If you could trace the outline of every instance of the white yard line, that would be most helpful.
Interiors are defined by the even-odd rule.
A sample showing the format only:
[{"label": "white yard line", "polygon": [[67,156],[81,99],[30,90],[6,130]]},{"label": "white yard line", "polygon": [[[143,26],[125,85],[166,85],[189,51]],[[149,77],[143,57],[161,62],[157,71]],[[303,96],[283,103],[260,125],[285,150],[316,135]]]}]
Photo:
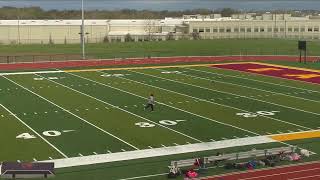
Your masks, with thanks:
[{"label": "white yard line", "polygon": [[65,154],[55,146],[52,144],[40,134],[35,130],[32,128],[26,123],[22,120],[16,115],[3,105],[1,103],[0,106],[8,112],[13,116],[25,126],[33,132],[45,142],[54,149],[62,155],[63,157],[67,158],[69,157]]},{"label": "white yard line", "polygon": [[[218,105],[229,108],[235,109],[241,111],[249,112],[249,111],[226,105],[214,102],[199,98],[195,97],[185,94],[170,90],[147,84],[132,80],[125,78],[126,79],[130,81],[133,81],[142,84],[148,85],[148,86],[156,88],[170,92],[181,95],[195,99],[205,102]],[[312,130],[312,129],[307,127],[292,123],[278,119],[266,116],[260,115],[263,117],[277,121],[288,124],[303,128],[305,129]],[[129,72],[133,72],[156,78],[164,79],[166,78],[163,78],[156,76],[135,71],[131,71]],[[169,80],[170,79],[165,79],[167,80]],[[121,78],[123,78],[122,76]]]},{"label": "white yard line", "polygon": [[[1,77],[3,77],[9,81],[20,87],[25,90],[46,101],[64,111],[76,117],[86,123],[107,134],[120,141],[135,149],[140,149],[136,147],[127,142],[116,136],[101,128],[79,116],[64,108],[51,101],[40,95],[19,84],[16,82],[4,76]],[[43,76],[37,75],[41,77]]]},{"label": "white yard line", "polygon": [[[167,129],[176,133],[184,136],[194,140],[198,142],[203,142],[200,140],[195,138],[180,132],[170,128],[158,123],[151,120],[143,117],[141,116],[126,110],[114,105],[97,98],[83,92],[77,90],[65,85],[52,80],[47,79],[47,80],[59,85],[66,88],[83,95],[91,98],[95,100],[103,103],[117,109],[135,116],[157,125],[163,128]],[[77,77],[78,76],[70,73],[67,74],[70,74]],[[134,148],[137,149],[139,148]]]},{"label": "white yard line", "polygon": [[[201,115],[190,112],[176,107],[163,103],[162,103],[158,101],[159,104],[175,109],[192,115],[214,122],[231,127],[247,132],[256,135],[261,135],[256,133],[239,127],[229,124],[218,121],[207,117],[205,117]],[[103,86],[109,87],[131,95],[145,99],[148,99],[146,98],[141,96],[118,88],[102,83],[80,76],[79,75],[71,74],[71,75],[94,82]]]},{"label": "white yard line", "polygon": [[131,180],[138,179],[147,178],[161,176],[167,175],[169,173],[161,173],[159,174],[148,175],[142,176],[138,176],[129,178],[117,179],[120,180]]},{"label": "white yard line", "polygon": [[243,146],[261,144],[272,143],[277,141],[265,136],[258,136],[254,137],[251,137],[235,139],[225,140],[220,141],[191,144],[180,145],[171,147],[165,147],[132,151],[120,152],[109,154],[92,155],[80,157],[74,157],[66,159],[48,160],[44,162],[54,162],[56,168],[74,167],[75,166],[88,165],[102,163],[121,161],[138,159],[145,158],[165,156],[186,153],[205,151],[225,148]]},{"label": "white yard line", "polygon": [[[253,134],[260,136],[260,134],[244,129],[228,124],[213,120],[209,118],[196,114],[192,113],[188,111],[183,110],[172,106],[161,103],[158,104],[161,104],[177,109],[194,115],[212,121],[229,126],[245,131],[250,133]],[[140,97],[145,99],[147,98],[128,92],[121,89],[116,88],[102,83],[80,76],[74,74],[68,73],[69,74],[85,79],[102,85],[108,87],[119,90],[120,91],[125,92],[132,95]],[[289,144],[284,142],[278,142],[280,143],[289,146],[293,146]],[[305,126],[305,129],[312,130],[311,128],[306,128]],[[284,121],[284,123],[288,123],[291,124],[288,122]],[[104,72],[98,71],[96,71],[102,73]],[[312,153],[316,154],[313,152],[312,152]],[[299,126],[301,125],[296,125]],[[134,70],[133,72],[135,72]]]},{"label": "white yard line", "polygon": [[256,90],[270,93],[275,94],[281,95],[289,97],[303,100],[308,101],[319,103],[320,103],[320,101],[309,99],[304,98],[290,95],[282,93],[272,91],[256,88],[243,85],[236,84],[228,82],[227,82],[216,80],[206,78],[193,75],[189,75],[182,73],[180,74],[188,77],[191,77],[197,79],[201,79],[209,81],[213,81],[225,84],[227,84],[240,87]]},{"label": "white yard line", "polygon": [[[259,101],[265,103],[274,105],[294,110],[303,112],[320,116],[320,114],[318,113],[307,111],[300,109],[299,109],[292,107],[287,106],[274,103],[262,100],[256,99],[254,98],[241,95],[228,92],[216,90],[209,88],[204,87],[193,84],[183,82],[170,79],[161,77],[159,77],[157,78],[163,79],[174,82],[191,86],[199,88],[204,89],[215,92],[217,92],[234,96],[242,97],[243,98],[250,99],[255,101]],[[155,69],[158,70],[162,70],[160,69]],[[152,75],[151,75],[149,76],[154,76]],[[134,72],[136,72],[135,70]],[[157,77],[156,75],[155,77]]]},{"label": "white yard line", "polygon": [[[291,86],[287,85],[279,84],[268,82],[258,80],[249,78],[246,78],[234,75],[229,75],[218,73],[211,72],[205,71],[200,70],[191,68],[184,67],[180,67],[178,68],[188,69],[194,71],[196,71],[210,74],[219,75],[227,77],[231,77],[235,78],[248,80],[262,83],[267,84],[279,86],[290,88],[297,89],[297,90],[310,91],[317,93],[320,93],[320,91],[313,90],[301,88]],[[222,69],[214,67],[210,67],[213,68],[217,69],[222,70]],[[242,71],[238,71],[236,72],[240,72]],[[246,73],[248,72],[244,72],[242,73]]]},{"label": "white yard line", "polygon": [[61,70],[58,70],[54,71],[41,71],[25,72],[12,72],[4,73],[0,73],[0,76],[4,76],[17,75],[21,75],[36,74],[46,74],[57,73],[61,73],[65,72]]}]

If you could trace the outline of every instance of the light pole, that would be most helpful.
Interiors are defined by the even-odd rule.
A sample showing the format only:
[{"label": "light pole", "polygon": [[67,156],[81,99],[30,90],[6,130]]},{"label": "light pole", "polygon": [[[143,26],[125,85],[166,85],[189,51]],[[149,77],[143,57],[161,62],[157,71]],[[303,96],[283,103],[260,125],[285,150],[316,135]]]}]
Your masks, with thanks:
[{"label": "light pole", "polygon": [[84,30],[85,32],[84,27],[85,29],[84,22],[84,0],[81,0],[81,4],[82,10],[81,9],[82,13],[82,19],[81,30],[81,34],[80,32],[81,36],[82,50],[82,59],[86,59],[85,52],[85,37]]},{"label": "light pole", "polygon": [[21,42],[20,27],[20,17],[18,14],[18,42],[19,46]]}]

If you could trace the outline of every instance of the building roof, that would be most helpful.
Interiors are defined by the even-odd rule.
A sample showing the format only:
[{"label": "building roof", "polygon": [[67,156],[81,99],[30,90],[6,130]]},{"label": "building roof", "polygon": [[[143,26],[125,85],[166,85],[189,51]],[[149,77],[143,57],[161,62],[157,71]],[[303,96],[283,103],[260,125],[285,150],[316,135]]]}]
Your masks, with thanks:
[{"label": "building roof", "polygon": [[[151,22],[155,24],[156,25],[175,25],[184,23],[182,19],[167,18],[165,19],[154,19],[150,20],[136,19],[129,20],[129,19],[111,20],[107,20],[107,19],[103,20],[99,19],[94,20],[94,19],[87,20],[86,18],[85,23],[85,25],[145,25]],[[73,25],[80,26],[82,22],[81,22],[80,18],[79,20],[0,20],[0,25],[33,25],[37,26],[41,25],[45,25],[60,26],[58,25],[64,26],[68,25],[69,26]]]}]

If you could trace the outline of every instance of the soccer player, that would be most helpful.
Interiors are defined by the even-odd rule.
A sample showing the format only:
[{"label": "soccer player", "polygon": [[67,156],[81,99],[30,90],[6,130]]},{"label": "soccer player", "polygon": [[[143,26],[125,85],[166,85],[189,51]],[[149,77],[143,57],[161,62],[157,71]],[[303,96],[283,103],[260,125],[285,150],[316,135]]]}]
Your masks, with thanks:
[{"label": "soccer player", "polygon": [[154,112],[154,108],[155,102],[154,95],[152,94],[150,94],[150,98],[149,96],[147,104],[144,109],[146,110],[147,109],[150,107],[152,112],[153,110]]}]

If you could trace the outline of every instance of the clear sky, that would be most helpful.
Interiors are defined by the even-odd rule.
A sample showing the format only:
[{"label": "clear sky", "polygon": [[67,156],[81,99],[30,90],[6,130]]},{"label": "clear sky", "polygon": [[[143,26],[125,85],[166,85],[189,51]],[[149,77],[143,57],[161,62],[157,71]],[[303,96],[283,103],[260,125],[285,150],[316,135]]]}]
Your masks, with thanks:
[{"label": "clear sky", "polygon": [[[224,8],[227,7],[237,9],[249,10],[253,9],[258,10],[290,9],[298,9],[296,10],[309,9],[320,10],[320,0],[85,0],[86,8],[89,9],[110,9],[108,10],[117,9],[141,9],[164,10],[180,10],[201,8],[212,9]],[[28,7],[29,6],[39,6],[45,9],[79,9],[79,2],[82,0],[0,0],[0,6]]]}]

